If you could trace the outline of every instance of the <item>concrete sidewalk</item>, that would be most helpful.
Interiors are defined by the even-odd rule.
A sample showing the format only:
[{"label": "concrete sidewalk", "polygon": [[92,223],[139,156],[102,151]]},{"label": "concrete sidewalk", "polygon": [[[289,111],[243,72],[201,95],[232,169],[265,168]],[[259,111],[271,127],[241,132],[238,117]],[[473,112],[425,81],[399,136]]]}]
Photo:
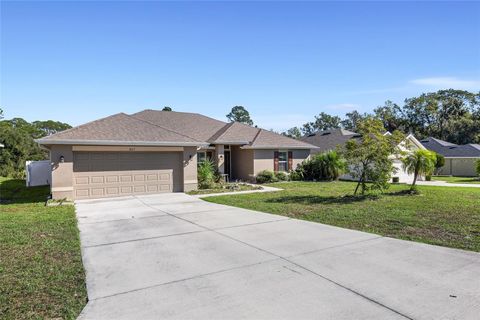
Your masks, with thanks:
[{"label": "concrete sidewalk", "polygon": [[480,188],[480,184],[470,183],[450,183],[443,181],[417,181],[417,185],[429,186],[433,186],[452,187],[465,187],[476,188]]},{"label": "concrete sidewalk", "polygon": [[80,201],[76,203],[81,238],[83,259],[86,270],[89,301],[79,319],[238,319],[242,318],[269,319],[477,319],[480,312],[480,254],[382,237],[376,235],[263,213],[204,202],[197,198],[181,194],[170,194],[91,201]]}]

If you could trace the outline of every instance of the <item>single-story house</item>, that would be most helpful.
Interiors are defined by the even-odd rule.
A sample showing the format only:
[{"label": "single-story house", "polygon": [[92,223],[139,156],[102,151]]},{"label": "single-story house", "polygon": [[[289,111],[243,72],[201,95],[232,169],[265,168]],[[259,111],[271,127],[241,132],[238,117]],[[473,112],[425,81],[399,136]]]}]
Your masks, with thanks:
[{"label": "single-story house", "polygon": [[228,123],[198,114],[168,111],[145,110],[131,115],[120,113],[75,127],[37,140],[40,145],[49,150],[52,169],[51,193],[54,199],[82,199],[165,192],[186,192],[197,188],[197,162],[209,158],[215,162],[220,172],[226,175],[232,180],[253,180],[258,172],[263,170],[286,171],[293,169],[310,155],[310,150],[315,146],[262,129],[252,127],[238,122]]},{"label": "single-story house", "polygon": [[431,137],[421,140],[422,145],[426,148],[444,156],[445,158],[445,165],[437,173],[441,175],[464,176],[476,176],[475,166],[475,162],[480,159],[480,144],[473,144],[459,145]]},{"label": "single-story house", "polygon": [[[320,131],[305,136],[300,140],[316,146],[316,148],[312,150],[312,155],[315,154],[337,149],[337,148],[341,148],[351,139],[361,139],[361,135],[351,131],[340,128],[332,129]],[[400,182],[405,183],[409,183],[413,182],[413,175],[406,172],[403,168],[403,166],[400,155],[392,155],[395,172],[392,177],[398,177]],[[402,152],[412,152],[419,149],[426,149],[411,133],[398,146]],[[342,175],[340,179],[351,179],[350,175]],[[384,134],[390,134],[388,131]]]}]

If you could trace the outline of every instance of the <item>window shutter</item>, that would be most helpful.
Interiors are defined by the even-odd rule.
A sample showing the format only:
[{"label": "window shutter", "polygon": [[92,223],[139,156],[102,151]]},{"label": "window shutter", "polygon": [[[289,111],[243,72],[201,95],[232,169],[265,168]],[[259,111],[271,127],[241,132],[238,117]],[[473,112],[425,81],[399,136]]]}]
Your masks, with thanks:
[{"label": "window shutter", "polygon": [[293,153],[294,152],[290,151],[288,153],[288,170],[293,170]]},{"label": "window shutter", "polygon": [[279,166],[279,153],[278,151],[274,151],[274,171],[277,172],[278,172]]}]

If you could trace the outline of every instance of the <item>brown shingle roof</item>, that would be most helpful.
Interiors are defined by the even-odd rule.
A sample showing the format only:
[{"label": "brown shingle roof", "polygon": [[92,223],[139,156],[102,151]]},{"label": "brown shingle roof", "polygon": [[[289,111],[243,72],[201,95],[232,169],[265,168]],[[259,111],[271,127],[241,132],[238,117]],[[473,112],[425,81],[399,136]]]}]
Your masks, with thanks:
[{"label": "brown shingle roof", "polygon": [[168,111],[160,111],[148,109],[131,115],[134,117],[155,124],[179,132],[200,141],[207,141],[216,133],[226,125],[226,123],[218,120],[195,113],[191,113]]},{"label": "brown shingle roof", "polygon": [[254,140],[260,129],[249,126],[242,123],[237,122],[233,122],[226,125],[223,129],[219,131],[220,134],[212,137],[209,141],[214,144],[249,144]]},{"label": "brown shingle roof", "polygon": [[237,122],[227,123],[198,114],[168,111],[145,110],[131,115],[121,113],[101,119],[37,140],[41,144],[53,144],[57,143],[70,144],[98,144],[107,142],[113,144],[140,144],[181,145],[235,144],[242,145],[245,148],[296,148],[311,149],[315,147],[307,143],[280,135],[276,133],[253,127]]},{"label": "brown shingle roof", "polygon": [[202,142],[165,128],[151,124],[122,113],[120,113],[91,122],[39,139],[39,143],[44,144],[53,143],[57,143],[61,141],[78,141],[79,143],[83,141],[132,142],[147,142],[152,143],[157,142],[160,144],[182,144],[201,145]]},{"label": "brown shingle roof", "polygon": [[312,145],[295,139],[293,139],[261,128],[254,140],[250,145],[242,147],[244,148],[253,149],[275,149],[279,148],[292,149],[312,149],[316,147]]}]

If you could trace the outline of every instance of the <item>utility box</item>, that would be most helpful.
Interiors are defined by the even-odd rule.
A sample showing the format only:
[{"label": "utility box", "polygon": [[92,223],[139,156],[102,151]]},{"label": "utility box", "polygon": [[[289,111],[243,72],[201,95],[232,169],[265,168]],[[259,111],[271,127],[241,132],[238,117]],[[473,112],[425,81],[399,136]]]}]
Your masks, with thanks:
[{"label": "utility box", "polygon": [[26,186],[29,187],[37,186],[50,185],[52,178],[52,169],[51,164],[49,160],[45,160],[41,161],[26,161]]}]

